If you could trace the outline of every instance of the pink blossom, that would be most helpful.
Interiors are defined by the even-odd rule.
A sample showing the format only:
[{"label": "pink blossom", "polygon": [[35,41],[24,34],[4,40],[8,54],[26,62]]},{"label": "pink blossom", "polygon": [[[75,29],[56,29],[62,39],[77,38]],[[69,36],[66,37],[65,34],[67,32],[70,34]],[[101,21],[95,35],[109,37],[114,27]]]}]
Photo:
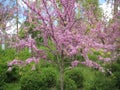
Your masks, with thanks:
[{"label": "pink blossom", "polygon": [[39,58],[33,57],[29,58],[26,60],[27,65],[28,64],[30,64],[32,62],[39,63]]},{"label": "pink blossom", "polygon": [[71,61],[71,66],[74,67],[75,67],[80,63],[78,62],[80,61],[76,60],[72,62]]},{"label": "pink blossom", "polygon": [[[99,64],[91,60],[89,60],[88,53],[93,52],[91,49],[98,50],[108,51],[112,52],[117,50],[120,45],[118,40],[120,37],[120,24],[119,26],[120,20],[116,18],[114,19],[117,19],[112,21],[114,22],[109,23],[101,19],[98,19],[95,15],[94,13],[95,7],[89,7],[89,10],[83,10],[86,11],[82,14],[85,18],[76,20],[76,18],[75,9],[78,8],[82,10],[84,9],[77,7],[78,2],[77,4],[76,0],[60,0],[60,2],[61,6],[59,8],[58,2],[55,0],[49,0],[49,2],[48,4],[48,0],[41,0],[41,2],[39,5],[39,7],[36,7],[35,3],[31,4],[24,0],[24,2],[31,10],[31,14],[35,15],[36,17],[33,18],[38,19],[36,22],[37,24],[39,19],[41,22],[41,24],[38,24],[34,27],[39,29],[38,30],[41,34],[43,38],[44,42],[44,46],[46,46],[50,48],[48,49],[53,49],[47,45],[49,45],[49,39],[54,44],[56,52],[61,54],[61,52],[66,56],[71,57],[77,54],[78,55],[79,54],[83,56],[83,58],[87,61],[81,62],[81,63],[89,67],[97,68],[98,70],[100,67],[100,71],[102,69]],[[33,39],[28,39],[26,40],[25,41],[25,46],[22,41],[21,45],[21,48],[26,47],[32,47],[35,53],[35,58],[39,57],[40,58],[44,58],[44,52],[41,52],[37,47]],[[74,61],[70,64],[74,67],[77,66],[78,62]],[[100,57],[99,59],[108,62],[111,60],[108,58],[105,59]],[[58,25],[54,25],[54,23],[55,19],[58,23]],[[52,10],[50,10],[50,5],[52,8]],[[32,62],[32,60],[27,60],[30,62]],[[62,10],[61,8],[62,6]]]},{"label": "pink blossom", "polygon": [[99,64],[95,62],[90,60],[86,60],[86,61],[80,63],[85,65],[87,65],[85,66],[92,67],[97,69],[101,66]]},{"label": "pink blossom", "polygon": [[112,60],[109,58],[104,58],[104,62],[110,62]]},{"label": "pink blossom", "polygon": [[9,63],[8,62],[8,66],[12,66],[15,65],[20,66],[24,66],[25,64],[25,62],[20,60],[15,60],[17,59],[14,60]]},{"label": "pink blossom", "polygon": [[30,62],[34,61],[34,60],[33,56],[32,58],[28,58],[26,61],[27,64],[32,63]]}]

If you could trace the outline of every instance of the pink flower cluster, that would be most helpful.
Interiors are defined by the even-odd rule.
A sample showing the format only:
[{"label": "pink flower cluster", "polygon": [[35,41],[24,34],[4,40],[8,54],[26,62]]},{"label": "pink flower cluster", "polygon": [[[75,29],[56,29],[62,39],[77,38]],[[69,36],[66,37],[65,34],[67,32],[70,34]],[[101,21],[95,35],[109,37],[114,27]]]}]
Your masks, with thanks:
[{"label": "pink flower cluster", "polygon": [[95,62],[90,60],[87,60],[83,62],[79,62],[82,64],[88,66],[88,67],[97,69],[102,72],[106,72],[105,71],[103,67],[101,67],[101,65]]},{"label": "pink flower cluster", "polygon": [[28,58],[26,61],[26,64],[28,64],[32,62],[39,63],[39,58],[31,57],[32,58]]},{"label": "pink flower cluster", "polygon": [[9,68],[10,67],[14,65],[19,66],[25,66],[27,64],[23,61],[19,60],[14,59],[16,60],[11,61],[13,62],[8,63]]},{"label": "pink flower cluster", "polygon": [[91,67],[97,69],[101,66],[99,64],[95,62],[90,60],[86,60],[86,61],[80,63],[89,67]]},{"label": "pink flower cluster", "polygon": [[[30,62],[34,62],[36,64],[38,64],[40,60],[39,56],[38,58],[34,57],[33,57],[26,59],[26,61],[18,60],[16,60],[16,59],[8,63],[8,68],[9,66],[8,71],[12,71],[12,66],[27,66],[25,65],[32,63]],[[35,65],[33,63],[32,69],[33,70],[35,70]]]},{"label": "pink flower cluster", "polygon": [[111,58],[104,58],[100,56],[99,55],[99,60],[100,60],[106,63],[106,62],[110,62],[111,60]]},{"label": "pink flower cluster", "polygon": [[[58,53],[62,53],[67,56],[70,57],[75,56],[73,55],[79,54],[83,56],[86,61],[80,63],[83,64],[89,66],[87,67],[91,67],[102,70],[104,69],[97,63],[90,60],[89,61],[88,53],[93,52],[91,49],[98,50],[102,49],[103,50],[107,52],[108,51],[114,51],[119,47],[120,47],[119,41],[120,35],[120,24],[119,26],[120,20],[118,20],[118,19],[110,23],[106,23],[104,20],[100,19],[99,19],[95,16],[93,7],[88,10],[84,10],[86,11],[83,13],[84,18],[77,20],[76,21],[75,10],[76,6],[74,5],[77,3],[76,0],[59,0],[60,2],[60,8],[57,1],[56,0],[41,0],[39,7],[36,7],[35,2],[32,4],[28,3],[28,0],[24,0],[24,3],[34,12],[37,17],[41,22],[41,24],[38,24],[38,29],[43,37],[44,41],[44,43],[47,47],[48,43],[48,40],[51,40],[53,44],[54,43],[56,50]],[[39,51],[35,45],[34,41],[30,40],[28,40],[26,44],[25,42],[25,46],[33,48],[37,55],[38,56],[40,56],[40,54],[37,54]],[[79,63],[79,62],[75,60],[70,64],[74,67],[78,65]],[[104,62],[108,62],[111,60],[108,58],[103,59]],[[33,59],[27,59],[28,63],[33,61]],[[54,25],[54,21],[57,21],[58,25]],[[23,41],[21,45],[23,46]],[[50,7],[51,5],[51,9]],[[43,13],[44,11],[44,15]]]},{"label": "pink flower cluster", "polygon": [[78,60],[74,60],[76,61],[71,62],[71,66],[74,67],[76,67],[80,62]]},{"label": "pink flower cluster", "polygon": [[19,41],[16,45],[16,47],[22,48],[27,47],[28,47],[32,48],[37,49],[35,45],[35,43],[34,39],[30,38],[26,39],[28,40],[23,39]]}]

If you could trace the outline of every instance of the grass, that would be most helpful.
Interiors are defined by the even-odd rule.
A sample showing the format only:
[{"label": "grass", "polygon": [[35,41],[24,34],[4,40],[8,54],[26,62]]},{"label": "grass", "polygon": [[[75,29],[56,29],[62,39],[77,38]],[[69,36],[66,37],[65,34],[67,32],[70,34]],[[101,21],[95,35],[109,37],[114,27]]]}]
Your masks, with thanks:
[{"label": "grass", "polygon": [[4,86],[4,90],[20,90],[20,83],[19,82],[16,82],[12,83],[7,83],[5,87]]}]

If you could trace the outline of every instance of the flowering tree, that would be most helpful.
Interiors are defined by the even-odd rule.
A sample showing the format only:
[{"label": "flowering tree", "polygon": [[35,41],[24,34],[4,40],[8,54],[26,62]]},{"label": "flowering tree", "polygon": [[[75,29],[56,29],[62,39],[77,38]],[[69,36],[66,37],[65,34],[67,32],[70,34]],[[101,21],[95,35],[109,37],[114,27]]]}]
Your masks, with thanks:
[{"label": "flowering tree", "polygon": [[[4,0],[0,1],[0,24],[1,22],[0,27],[0,34],[2,45],[2,49],[5,49],[4,42],[5,44],[5,37],[7,36],[6,33],[7,35],[7,30],[10,30],[7,28],[9,28],[12,27],[7,25],[9,21],[13,18],[13,16],[15,9],[14,4],[12,5],[11,3],[11,7],[6,4],[8,3],[4,4],[6,1],[5,0],[3,1]],[[14,9],[14,10],[13,11],[13,9]]]},{"label": "flowering tree", "polygon": [[[34,30],[38,30],[40,32],[40,36],[42,37],[44,41],[44,42],[40,44],[50,49],[50,51],[54,53],[53,54],[57,56],[58,66],[59,64],[61,76],[60,74],[61,88],[61,90],[63,90],[63,84],[64,76],[63,78],[64,68],[64,64],[66,57],[70,59],[76,55],[80,55],[84,58],[83,60],[85,61],[81,62],[77,60],[76,60],[71,63],[73,67],[77,66],[78,64],[82,64],[101,70],[99,71],[103,71],[103,69],[100,64],[97,63],[89,59],[88,54],[89,53],[93,53],[94,50],[98,51],[102,50],[102,52],[108,52],[115,51],[119,46],[119,42],[117,42],[120,38],[120,26],[118,25],[119,21],[117,18],[114,22],[108,23],[101,19],[97,19],[94,14],[93,9],[86,10],[86,9],[79,7],[78,3],[74,0],[58,0],[60,1],[52,0],[41,0],[41,2],[39,6],[36,5],[36,1],[29,5],[28,1],[24,1],[24,3],[31,9],[32,13],[34,12],[36,16],[35,16],[39,21]],[[36,54],[35,53],[34,60],[32,56],[32,58],[28,60],[28,59],[25,61],[30,63],[32,61],[40,60],[41,58],[48,59],[44,55],[45,50],[39,50],[36,46],[35,42],[32,38],[30,41],[29,38],[22,40],[16,46],[22,48],[26,46],[31,47]],[[75,12],[77,8],[83,9],[83,18],[76,18],[76,12]],[[109,58],[104,58],[102,57],[103,62],[107,61],[111,61],[111,59]],[[49,41],[52,42],[53,46],[49,45]],[[12,61],[16,63],[18,62],[16,61]],[[55,49],[52,48],[54,45]],[[40,52],[39,54],[37,53]]]}]

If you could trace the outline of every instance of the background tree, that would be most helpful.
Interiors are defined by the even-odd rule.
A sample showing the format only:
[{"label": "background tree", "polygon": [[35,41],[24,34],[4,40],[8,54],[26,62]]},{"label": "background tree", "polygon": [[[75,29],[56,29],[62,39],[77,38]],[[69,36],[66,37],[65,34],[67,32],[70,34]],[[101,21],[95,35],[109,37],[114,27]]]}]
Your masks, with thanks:
[{"label": "background tree", "polygon": [[[1,25],[0,23],[0,29],[2,40],[2,49],[5,49],[5,38],[7,35],[7,29],[8,31],[11,26],[7,26],[8,22],[12,20],[14,16],[15,6],[14,7],[14,2],[11,2],[5,0],[1,0],[3,1],[0,1],[0,21]],[[10,4],[11,3],[11,6],[8,5],[8,2]]]}]

